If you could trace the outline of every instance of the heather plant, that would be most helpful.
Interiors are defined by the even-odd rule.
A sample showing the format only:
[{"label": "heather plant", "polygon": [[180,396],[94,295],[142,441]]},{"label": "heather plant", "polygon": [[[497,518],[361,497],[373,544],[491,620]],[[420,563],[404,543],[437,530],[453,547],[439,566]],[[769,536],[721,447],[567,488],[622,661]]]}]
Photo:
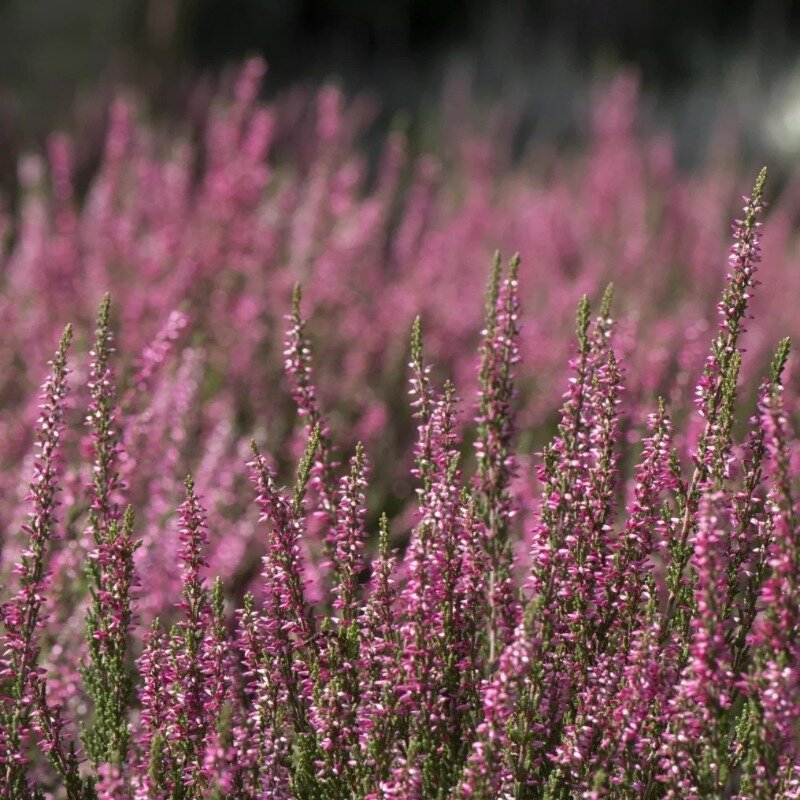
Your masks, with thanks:
[{"label": "heather plant", "polygon": [[[143,471],[183,463],[175,444],[191,427],[188,419],[161,420],[203,389],[191,354],[152,401],[146,398],[158,369],[187,321],[173,314],[135,367],[129,389],[119,391],[111,298],[102,297],[87,368],[75,367],[88,435],[71,431],[67,357],[74,329],[67,327],[41,390],[25,522],[3,590],[0,688],[0,795],[7,800],[51,797],[72,800],[218,800],[222,798],[453,798],[791,798],[800,796],[798,748],[800,584],[792,425],[783,387],[790,341],[780,340],[749,417],[741,414],[746,329],[759,262],[766,172],[762,171],[735,225],[716,331],[697,379],[693,414],[659,399],[649,411],[640,448],[624,432],[637,423],[624,397],[630,370],[617,353],[612,287],[605,291],[594,319],[588,295],[578,302],[576,340],[558,426],[539,454],[536,479],[521,470],[521,259],[493,259],[477,365],[474,425],[468,425],[452,380],[438,381],[426,357],[422,320],[412,323],[408,381],[415,435],[410,473],[417,490],[411,516],[374,516],[369,487],[384,463],[369,458],[369,444],[356,443],[350,454],[338,443],[321,405],[299,287],[294,289],[284,348],[284,368],[306,444],[271,459],[254,439],[237,468],[249,482],[255,516],[239,505],[237,478],[214,474],[232,463],[215,451],[201,470],[207,485],[189,476],[168,520],[154,520],[170,491],[143,501],[135,489]],[[204,498],[218,491],[239,517],[231,535],[261,541],[260,574],[245,580],[245,592],[213,575],[211,526],[225,524]],[[136,448],[152,429],[164,437],[162,463]],[[523,531],[520,482],[531,484],[532,525]],[[146,573],[157,561],[171,579],[154,600],[158,577]],[[284,489],[278,471],[296,457],[295,483]],[[690,458],[678,447],[676,417],[683,417]],[[233,568],[248,570],[254,555],[244,548]],[[225,426],[208,443],[224,451]]]},{"label": "heather plant", "polygon": [[[372,110],[332,88],[260,102],[261,62],[254,61],[208,107],[193,138],[164,137],[122,98],[111,107],[105,153],[84,195],[75,188],[69,140],[54,136],[45,163],[32,156],[21,164],[21,209],[6,218],[0,287],[4,334],[0,355],[0,798],[154,798],[788,798],[798,796],[798,604],[796,391],[786,364],[797,321],[787,297],[797,290],[795,189],[778,196],[762,237],[765,173],[760,175],[734,231],[724,286],[717,265],[735,165],[720,162],[687,177],[676,170],[668,143],[639,132],[636,82],[623,74],[597,101],[585,152],[511,163],[501,129],[469,137],[463,120],[447,120],[448,152],[417,156],[401,131],[390,132],[377,164],[368,164],[356,144]],[[66,321],[70,321],[36,402],[33,386]],[[521,250],[507,264],[492,250],[505,241]],[[768,266],[764,287],[755,277],[763,249]],[[491,263],[481,325],[480,288]]]},{"label": "heather plant", "polygon": [[[633,75],[622,75],[596,99],[583,150],[566,155],[535,146],[516,157],[502,119],[487,113],[482,130],[442,112],[448,147],[417,152],[418,143],[398,128],[387,133],[373,161],[357,145],[376,112],[367,98],[348,99],[334,86],[290,93],[266,104],[258,98],[265,65],[252,60],[231,83],[209,98],[198,92],[191,127],[164,132],[124,95],[110,106],[104,151],[89,182],[76,181],[71,140],[54,134],[44,157],[28,156],[20,165],[20,208],[1,218],[0,300],[6,333],[0,351],[4,380],[0,392],[0,559],[9,570],[23,544],[16,535],[25,516],[38,371],[67,321],[73,322],[82,351],[105,291],[115,298],[117,400],[125,424],[119,431],[120,510],[136,508],[141,546],[134,556],[143,588],[139,611],[145,624],[170,609],[179,587],[175,509],[182,499],[178,488],[190,471],[203,491],[209,519],[208,563],[237,599],[254,590],[264,541],[253,534],[249,483],[239,468],[255,432],[282,483],[287,481],[318,417],[321,443],[308,498],[317,508],[307,542],[309,593],[315,602],[331,589],[334,547],[316,529],[332,530],[339,462],[362,440],[372,463],[394,465],[371,473],[368,522],[374,529],[381,509],[403,530],[411,528],[415,493],[410,476],[415,426],[403,401],[408,328],[417,314],[425,324],[425,348],[439,383],[449,376],[465,398],[479,390],[473,355],[482,338],[481,292],[487,264],[498,245],[513,241],[526,267],[520,293],[516,419],[521,438],[514,454],[520,471],[507,482],[517,513],[510,526],[533,530],[536,512],[531,455],[544,447],[558,423],[558,398],[568,378],[568,341],[574,307],[584,293],[596,298],[612,280],[623,315],[615,331],[615,354],[628,370],[619,421],[621,438],[636,436],[662,395],[676,416],[675,446],[687,458],[701,429],[697,417],[684,426],[684,395],[692,390],[705,355],[738,167],[720,158],[689,176],[678,171],[667,138],[651,136]],[[764,244],[775,279],[758,291],[741,379],[743,393],[754,395],[775,340],[796,329],[796,320],[780,294],[797,291],[796,191],[790,185],[775,204]],[[83,581],[82,553],[71,542],[90,533],[84,517],[68,515],[68,542],[54,576],[60,593]],[[70,508],[88,481],[86,448],[70,425],[63,487]],[[60,651],[68,660],[83,626],[74,604],[58,606]],[[71,702],[83,702],[66,672],[50,687]],[[305,293],[287,330],[283,318],[298,282]],[[89,405],[88,379],[81,365],[75,409]],[[470,441],[480,425],[466,413],[457,419]],[[481,460],[487,492],[496,468]],[[139,469],[157,456],[161,469]],[[296,408],[309,426],[299,431]]]}]

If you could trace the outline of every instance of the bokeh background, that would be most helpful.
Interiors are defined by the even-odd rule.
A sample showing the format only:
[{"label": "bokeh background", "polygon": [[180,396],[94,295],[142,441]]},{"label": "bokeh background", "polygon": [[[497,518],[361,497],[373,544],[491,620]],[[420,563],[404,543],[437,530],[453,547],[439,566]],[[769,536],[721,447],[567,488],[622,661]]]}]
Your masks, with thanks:
[{"label": "bokeh background", "polygon": [[369,92],[380,98],[384,126],[404,114],[410,126],[425,127],[455,82],[486,103],[500,102],[515,118],[520,148],[530,136],[569,142],[580,139],[586,127],[587,95],[595,83],[625,65],[639,70],[651,118],[675,137],[679,161],[689,167],[704,159],[715,130],[736,128],[744,157],[788,166],[800,152],[800,5],[789,0],[527,0],[146,0],[3,0],[0,4],[0,188],[14,195],[18,152],[39,147],[54,127],[81,134],[84,146],[78,160],[90,171],[94,141],[100,141],[110,96],[121,83],[135,89],[153,115],[183,119],[202,81],[213,81],[223,68],[253,54],[263,54],[271,68],[265,91],[277,94],[290,86],[335,78],[348,93]]}]

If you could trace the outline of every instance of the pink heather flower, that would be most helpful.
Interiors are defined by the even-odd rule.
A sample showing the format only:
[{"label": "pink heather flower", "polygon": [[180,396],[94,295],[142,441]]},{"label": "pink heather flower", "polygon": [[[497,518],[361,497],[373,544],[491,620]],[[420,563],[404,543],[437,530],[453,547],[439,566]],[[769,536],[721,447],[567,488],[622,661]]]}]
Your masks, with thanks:
[{"label": "pink heather flower", "polygon": [[479,410],[476,420],[478,431],[475,447],[478,465],[474,482],[479,501],[479,511],[486,527],[486,547],[491,563],[489,575],[490,614],[489,631],[493,638],[497,628],[500,633],[500,642],[491,641],[490,661],[509,638],[518,621],[519,609],[515,596],[511,572],[513,555],[509,527],[515,513],[510,488],[517,469],[512,447],[514,434],[514,413],[512,405],[515,398],[514,371],[519,361],[520,307],[518,279],[519,257],[512,259],[507,277],[501,281],[501,262],[498,252],[495,257],[487,302],[487,326],[482,333],[479,402]]},{"label": "pink heather flower", "polygon": [[[317,637],[312,612],[305,595],[304,573],[299,544],[303,524],[302,511],[302,494],[308,474],[304,478],[292,504],[276,486],[274,478],[261,455],[253,444],[252,478],[257,490],[256,500],[261,512],[260,520],[270,524],[266,554],[263,559],[264,598],[263,637],[268,656],[277,660],[285,689],[293,700],[292,711],[295,725],[301,730],[307,724],[308,705],[312,695],[311,666],[319,661]],[[313,435],[300,469],[310,470],[310,463],[317,445],[317,436]]]},{"label": "pink heather flower", "polygon": [[119,468],[121,440],[116,402],[116,382],[113,367],[110,361],[114,353],[109,317],[110,311],[110,298],[107,294],[103,300],[98,317],[95,347],[90,353],[91,360],[88,384],[91,400],[85,422],[91,431],[92,471],[92,481],[89,487],[91,502],[91,525],[96,546],[101,544],[110,524],[120,518],[119,495],[123,488],[120,481]]},{"label": "pink heather flower", "polygon": [[768,458],[767,471],[772,481],[767,500],[767,541],[762,543],[759,562],[754,571],[758,573],[768,572],[758,599],[765,611],[758,617],[752,612],[754,590],[749,586],[748,605],[742,615],[753,627],[746,641],[735,640],[737,662],[742,663],[748,650],[754,651],[754,670],[737,685],[749,699],[750,742],[745,738],[739,742],[740,751],[749,746],[748,758],[755,768],[744,778],[743,789],[755,795],[779,795],[798,753],[795,738],[800,698],[800,655],[796,643],[800,622],[798,611],[799,574],[796,508],[792,492],[793,473],[788,455],[787,445],[790,438],[790,425],[783,407],[783,388],[779,379],[788,350],[783,342],[773,369],[773,382],[762,387],[759,406],[759,421]]},{"label": "pink heather flower", "polygon": [[[77,191],[74,146],[61,135],[20,165],[19,211],[0,214],[3,251],[0,413],[0,797],[126,800],[244,800],[434,798],[800,799],[798,600],[796,386],[780,382],[789,344],[782,343],[749,422],[744,412],[777,331],[798,325],[789,298],[798,294],[797,225],[790,191],[776,206],[762,241],[763,173],[737,222],[717,324],[705,316],[716,296],[723,210],[737,175],[712,168],[681,176],[669,141],[639,132],[637,79],[624,75],[596,100],[588,148],[527,175],[524,159],[509,159],[503,124],[481,137],[468,132],[466,92],[453,83],[444,112],[448,159],[418,158],[401,132],[386,135],[373,167],[358,145],[376,113],[375,104],[331,87],[287,91],[266,104],[259,97],[265,65],[256,58],[235,75],[227,97],[198,89],[191,99],[192,135],[170,140],[146,124],[124,98],[111,103],[103,156],[85,191]],[[108,299],[102,300],[95,345],[75,379],[89,408],[83,435],[66,408],[66,335],[37,409],[32,380],[62,317],[89,331],[95,304],[106,289],[118,300],[119,337],[111,341]],[[513,242],[524,258],[493,267],[483,328],[477,294],[488,255],[499,242]],[[587,300],[613,276],[626,313],[614,323],[607,293],[594,320]],[[425,361],[419,317],[412,328],[410,414],[401,401],[408,323],[417,313],[426,320]],[[314,312],[313,337],[296,292],[286,334],[278,309],[299,279]],[[308,439],[293,491],[280,488],[303,435]],[[569,311],[581,295],[573,358],[565,357]],[[753,298],[762,246],[773,286]],[[181,478],[189,471],[205,489],[202,504],[190,479],[177,517]],[[242,467],[252,434],[271,447]],[[460,415],[455,388],[478,401],[475,414]],[[696,384],[696,414],[687,416],[685,398]],[[371,509],[382,514],[376,550]],[[561,385],[567,386],[559,415],[551,416]],[[389,550],[389,518],[399,553]],[[348,466],[336,454],[356,451]]]},{"label": "pink heather flower", "polygon": [[319,429],[320,446],[315,458],[310,475],[310,488],[314,495],[315,512],[319,516],[322,529],[325,562],[323,570],[336,569],[337,550],[334,532],[337,526],[337,513],[335,491],[335,469],[339,465],[334,461],[329,429],[320,409],[313,374],[311,347],[305,332],[306,323],[300,312],[301,287],[297,283],[294,290],[291,315],[286,318],[292,323],[286,335],[284,347],[284,369],[292,384],[292,393],[299,415],[304,422],[306,437],[310,437],[315,428]]},{"label": "pink heather flower", "polygon": [[182,565],[182,600],[179,606],[183,613],[183,619],[177,623],[170,638],[172,681],[170,688],[171,702],[168,711],[168,723],[164,730],[170,749],[172,741],[179,742],[178,749],[182,756],[182,778],[185,785],[194,785],[199,779],[198,756],[203,750],[210,725],[206,708],[203,646],[211,620],[211,605],[202,572],[207,566],[204,557],[204,550],[207,543],[206,513],[196,493],[193,478],[187,477],[185,483],[186,499],[179,509],[180,528],[179,533],[180,544],[178,555]]},{"label": "pink heather flower", "polygon": [[[723,514],[727,506],[724,494],[703,487],[697,530],[693,542],[692,566],[697,576],[695,590],[696,615],[691,623],[693,632],[686,666],[666,711],[671,723],[665,733],[661,781],[667,785],[667,797],[704,796],[713,787],[704,783],[701,758],[724,758],[725,744],[716,739],[719,729],[717,718],[732,705],[735,679],[732,669],[730,649],[726,640],[726,627],[719,622],[718,616],[724,595],[725,577],[722,561],[725,535],[731,523]],[[704,753],[697,753],[698,742],[703,742]]]},{"label": "pink heather flower", "polygon": [[108,764],[102,764],[98,769],[99,780],[95,787],[98,800],[131,800],[131,795],[127,783],[118,767]]},{"label": "pink heather flower", "polygon": [[457,467],[458,456],[455,431],[456,403],[452,387],[448,384],[443,395],[432,400],[434,404],[425,427],[420,427],[421,435],[425,437],[428,458],[422,461],[423,487],[420,491],[420,518],[413,533],[406,556],[408,578],[400,596],[404,622],[400,628],[403,643],[401,687],[401,703],[420,725],[438,720],[437,697],[432,692],[437,682],[435,675],[442,669],[441,659],[435,651],[425,645],[428,637],[433,636],[443,643],[447,641],[444,627],[447,607],[452,605],[457,553],[460,473]]},{"label": "pink heather flower", "polygon": [[32,712],[43,702],[44,691],[31,681],[36,677],[39,654],[39,632],[46,619],[42,608],[49,576],[46,563],[47,549],[55,531],[61,437],[64,424],[65,400],[68,390],[66,356],[72,337],[72,329],[68,326],[64,332],[58,351],[50,364],[52,369],[40,392],[41,410],[36,431],[37,454],[29,497],[31,508],[28,523],[23,527],[29,542],[13,569],[20,589],[1,609],[3,628],[0,680],[6,687],[0,706],[0,762],[8,791],[21,792],[27,787],[24,751],[29,737]]},{"label": "pink heather flower", "polygon": [[400,798],[408,798],[408,800],[420,800],[424,797],[422,776],[419,763],[412,749],[411,753],[398,759],[391,771],[390,777],[380,783],[378,796],[383,800],[400,800]]},{"label": "pink heather flower", "polygon": [[758,219],[764,208],[763,193],[766,171],[762,170],[758,177],[751,198],[745,197],[744,217],[734,223],[733,230],[734,243],[730,248],[727,284],[718,308],[721,321],[696,392],[696,405],[700,414],[706,421],[706,429],[698,444],[698,450],[694,457],[702,476],[708,471],[720,475],[728,475],[730,443],[728,439],[730,410],[725,408],[725,381],[732,382],[733,390],[738,376],[741,353],[739,342],[741,335],[747,331],[744,326],[753,290],[759,283],[754,277],[760,258],[760,223]]},{"label": "pink heather flower", "polygon": [[348,625],[356,619],[358,606],[357,600],[358,578],[363,566],[363,551],[366,535],[364,518],[366,514],[364,491],[367,485],[367,469],[363,447],[360,442],[350,463],[350,474],[342,479],[340,485],[338,509],[336,514],[337,526],[335,540],[338,581],[333,590],[335,597],[332,606],[342,616],[337,620],[340,625]]},{"label": "pink heather flower", "polygon": [[140,394],[150,390],[156,372],[163,363],[184,329],[189,325],[189,317],[181,311],[172,310],[161,328],[157,333],[152,342],[148,343],[137,360],[135,376],[132,383]]},{"label": "pink heather flower", "polygon": [[389,550],[389,531],[387,518],[382,516],[378,558],[374,563],[368,596],[360,615],[360,634],[359,665],[361,674],[360,695],[356,723],[359,739],[359,756],[372,776],[371,787],[383,775],[388,774],[391,738],[397,700],[394,689],[399,652],[398,632],[395,626],[395,608],[397,592],[394,579],[396,560]]},{"label": "pink heather flower", "polygon": [[[237,738],[233,769],[245,774],[249,771],[255,776],[256,796],[290,797],[289,757],[289,742],[282,729],[284,714],[291,713],[297,722],[305,721],[306,709],[295,685],[289,686],[287,682],[291,661],[282,632],[278,630],[276,620],[266,620],[255,611],[252,596],[247,596],[239,620],[238,648],[242,654],[244,687],[250,706],[248,717]],[[293,688],[296,694],[289,694]]]},{"label": "pink heather flower", "polygon": [[661,547],[667,532],[661,514],[661,502],[665,493],[676,489],[676,480],[670,469],[672,424],[662,403],[657,413],[651,415],[648,422],[651,435],[644,440],[641,459],[635,471],[633,497],[628,506],[626,524],[615,545],[612,566],[605,589],[608,594],[606,601],[607,616],[602,626],[607,629],[639,611],[648,575],[652,574],[651,558]]},{"label": "pink heather flower", "polygon": [[524,678],[529,671],[537,651],[537,637],[524,623],[520,623],[511,641],[501,653],[497,667],[491,678],[482,689],[482,720],[477,729],[471,753],[463,773],[464,777],[457,790],[457,797],[487,800],[500,796],[503,788],[509,786],[513,780],[509,762],[514,756],[508,736],[508,724],[515,712],[524,683]]},{"label": "pink heather flower", "polygon": [[141,677],[141,686],[139,697],[141,706],[140,721],[140,731],[137,743],[146,763],[155,735],[166,728],[170,707],[172,701],[170,687],[174,679],[172,668],[168,661],[168,639],[161,630],[159,620],[154,620],[150,630],[144,637],[144,649],[138,661],[138,670]]},{"label": "pink heather flower", "polygon": [[[228,635],[226,625],[222,582],[218,577],[213,584],[210,600],[211,619],[208,630],[202,644],[201,655],[204,703],[203,710],[207,722],[206,739],[206,750],[211,746],[210,741],[218,742],[224,704],[230,700],[233,681],[234,664],[229,651]],[[214,776],[206,773],[206,779],[210,781]]]}]

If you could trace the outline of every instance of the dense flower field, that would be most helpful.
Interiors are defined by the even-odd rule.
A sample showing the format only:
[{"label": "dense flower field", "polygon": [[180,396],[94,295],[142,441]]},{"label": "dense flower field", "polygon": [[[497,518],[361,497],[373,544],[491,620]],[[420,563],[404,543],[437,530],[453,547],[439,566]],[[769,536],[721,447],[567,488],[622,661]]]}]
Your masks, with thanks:
[{"label": "dense flower field", "polygon": [[263,65],[253,60],[191,135],[166,134],[143,123],[124,100],[113,105],[104,156],[86,193],[76,189],[70,141],[54,136],[45,161],[31,156],[20,165],[23,200],[2,219],[0,403],[0,799],[120,800],[466,798],[800,798],[800,508],[797,504],[796,394],[787,337],[798,333],[797,192],[790,182],[766,213],[764,170],[737,214],[735,201],[747,179],[722,157],[691,177],[678,172],[667,140],[640,134],[636,81],[624,75],[597,97],[588,147],[572,154],[537,147],[514,159],[501,119],[482,138],[444,120],[447,148],[440,156],[415,153],[401,132],[389,133],[375,164],[358,147],[371,109],[331,88],[258,102]]}]

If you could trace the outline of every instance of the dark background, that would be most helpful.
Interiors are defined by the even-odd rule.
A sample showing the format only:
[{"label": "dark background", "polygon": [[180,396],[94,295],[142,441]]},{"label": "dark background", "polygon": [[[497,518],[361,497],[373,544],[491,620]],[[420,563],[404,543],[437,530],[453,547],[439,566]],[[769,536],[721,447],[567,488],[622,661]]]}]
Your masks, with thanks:
[{"label": "dark background", "polygon": [[188,86],[249,54],[262,53],[271,67],[266,92],[276,92],[297,81],[315,82],[333,76],[349,91],[373,90],[389,115],[400,110],[416,114],[432,107],[454,69],[466,74],[476,96],[510,103],[519,110],[531,135],[564,136],[579,127],[590,82],[622,65],[635,65],[657,116],[673,128],[689,159],[698,158],[711,121],[735,108],[737,121],[759,145],[776,148],[761,123],[775,103],[794,91],[791,80],[800,48],[800,4],[789,0],[544,0],[534,1],[443,0],[0,0],[0,145],[5,155],[39,145],[54,126],[78,131],[98,122],[116,85],[135,86],[155,115],[181,114]]}]

